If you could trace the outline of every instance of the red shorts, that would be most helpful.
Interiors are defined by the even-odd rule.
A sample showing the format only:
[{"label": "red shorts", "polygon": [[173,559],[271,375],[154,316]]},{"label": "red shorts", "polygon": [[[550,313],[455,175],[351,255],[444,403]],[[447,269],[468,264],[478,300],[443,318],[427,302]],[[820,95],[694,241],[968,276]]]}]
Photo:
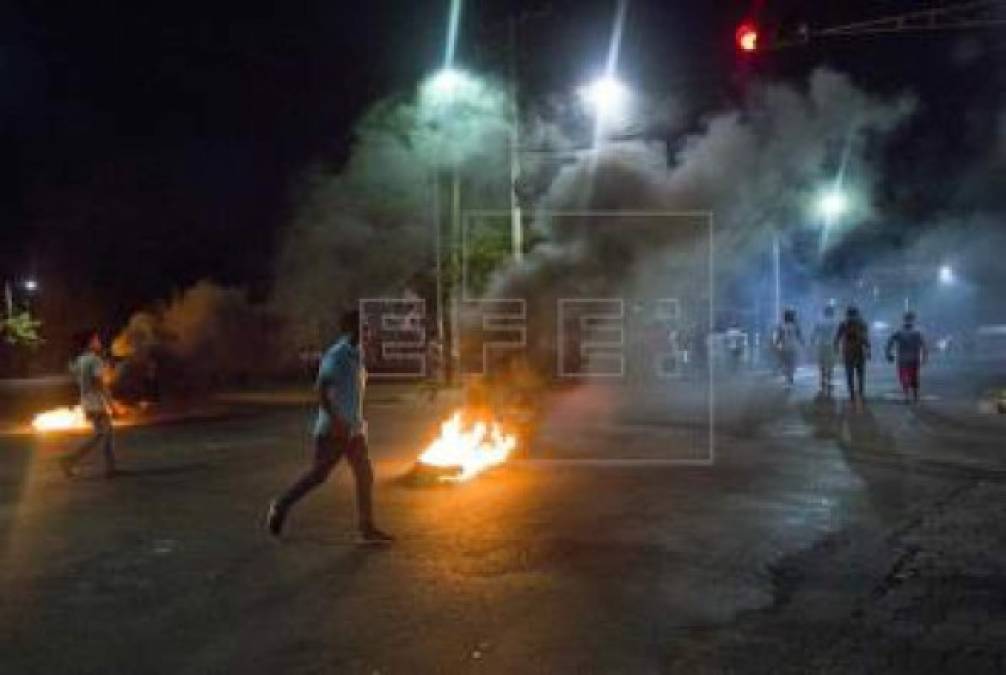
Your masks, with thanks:
[{"label": "red shorts", "polygon": [[898,364],[898,377],[902,387],[916,389],[919,387],[919,364]]}]

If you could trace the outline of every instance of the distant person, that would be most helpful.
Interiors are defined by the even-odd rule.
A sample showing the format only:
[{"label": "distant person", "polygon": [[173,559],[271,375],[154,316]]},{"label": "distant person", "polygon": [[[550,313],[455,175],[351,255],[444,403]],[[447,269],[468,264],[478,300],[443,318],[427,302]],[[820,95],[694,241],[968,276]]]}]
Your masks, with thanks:
[{"label": "distant person", "polygon": [[928,351],[923,335],[915,326],[916,315],[912,312],[905,312],[903,319],[903,324],[901,328],[890,336],[886,346],[886,356],[889,362],[897,362],[897,372],[899,381],[903,390],[905,402],[913,401],[917,403],[919,399],[920,379],[920,367],[926,363],[928,356]]},{"label": "distant person", "polygon": [[266,527],[273,536],[280,537],[288,512],[301,498],[324,482],[344,454],[348,459],[355,481],[359,533],[363,543],[390,543],[394,539],[374,525],[372,501],[373,473],[367,446],[367,426],[362,414],[362,409],[366,380],[366,371],[362,358],[359,311],[351,311],[342,316],[341,325],[342,336],[325,352],[320,361],[316,384],[319,408],[313,433],[314,455],[312,466],[280,496],[271,503],[267,514]]},{"label": "distant person", "polygon": [[851,306],[847,308],[845,320],[839,324],[834,340],[834,347],[841,353],[845,367],[848,392],[851,401],[863,403],[864,393],[865,362],[871,359],[871,348],[868,332],[868,327],[861,317],[858,308]]},{"label": "distant person", "polygon": [[786,309],[783,314],[782,323],[777,327],[774,342],[780,361],[781,368],[788,385],[794,384],[798,350],[804,343],[801,331],[797,321],[796,311],[792,309]]},{"label": "distant person", "polygon": [[811,345],[814,349],[819,370],[820,392],[821,397],[831,398],[833,394],[833,374],[835,362],[836,351],[834,343],[834,337],[837,333],[838,323],[835,318],[835,311],[833,305],[828,305],[824,308],[822,317],[815,325],[811,339]]},{"label": "distant person", "polygon": [[725,334],[727,349],[730,359],[730,371],[735,374],[741,371],[746,343],[746,336],[736,325],[732,325],[728,329]]},{"label": "distant person", "polygon": [[76,381],[80,395],[80,406],[93,428],[93,434],[74,451],[60,460],[60,465],[64,473],[70,478],[74,477],[76,464],[97,447],[101,446],[105,464],[105,478],[112,478],[117,475],[114,447],[114,435],[111,415],[114,405],[105,383],[109,370],[101,355],[103,347],[99,332],[91,331],[86,334],[82,351],[71,364],[70,370]]}]

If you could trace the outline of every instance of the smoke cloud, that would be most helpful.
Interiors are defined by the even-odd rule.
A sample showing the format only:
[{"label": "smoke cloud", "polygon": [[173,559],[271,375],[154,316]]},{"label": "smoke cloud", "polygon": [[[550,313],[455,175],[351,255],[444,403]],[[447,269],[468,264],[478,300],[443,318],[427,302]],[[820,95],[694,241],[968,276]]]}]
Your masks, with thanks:
[{"label": "smoke cloud", "polygon": [[507,100],[501,88],[489,82],[464,80],[448,93],[426,85],[411,98],[386,100],[370,110],[357,127],[351,158],[339,172],[317,167],[304,188],[294,221],[285,233],[277,268],[274,298],[276,309],[288,319],[293,344],[321,346],[334,335],[340,312],[362,298],[400,295],[407,286],[429,283],[434,254],[434,229],[450,208],[447,186],[454,176],[463,181],[466,203],[490,203],[497,192],[505,195],[508,169],[504,160],[509,127]]},{"label": "smoke cloud", "polygon": [[[709,115],[700,130],[686,137],[675,156],[667,158],[665,143],[623,142],[610,144],[560,171],[539,206],[535,225],[546,240],[519,265],[496,277],[490,296],[536,299],[540,315],[551,313],[558,297],[651,296],[690,297],[695,304],[708,292],[708,232],[694,217],[642,219],[618,214],[622,211],[710,212],[715,220],[717,286],[725,287],[742,277],[754,256],[764,255],[774,230],[820,220],[813,211],[822,186],[835,186],[838,175],[851,199],[845,222],[861,224],[875,218],[871,197],[883,168],[877,162],[887,137],[914,113],[915,100],[907,95],[889,99],[872,96],[855,85],[847,76],[823,68],[814,72],[804,87],[766,83],[755,87],[741,108]],[[607,211],[606,217],[550,216],[552,212]],[[831,235],[837,241],[844,235],[838,230]]]},{"label": "smoke cloud", "polygon": [[290,370],[293,355],[286,355],[278,347],[278,339],[282,332],[279,320],[262,306],[250,303],[245,293],[239,289],[222,287],[207,281],[201,281],[183,292],[164,305],[135,313],[112,343],[113,356],[121,360],[116,381],[116,391],[127,398],[139,398],[149,394],[149,389],[155,385],[164,393],[189,393],[224,384],[233,384]]}]

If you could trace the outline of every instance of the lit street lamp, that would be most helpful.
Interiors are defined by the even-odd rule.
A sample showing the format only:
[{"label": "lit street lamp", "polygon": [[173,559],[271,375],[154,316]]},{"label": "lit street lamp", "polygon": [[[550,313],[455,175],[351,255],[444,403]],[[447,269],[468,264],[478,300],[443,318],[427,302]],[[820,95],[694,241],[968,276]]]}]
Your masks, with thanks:
[{"label": "lit street lamp", "polygon": [[952,267],[945,264],[940,267],[938,277],[940,284],[945,285],[951,285],[955,283],[956,279],[956,275]]},{"label": "lit street lamp", "polygon": [[456,96],[473,83],[472,78],[461,70],[451,67],[444,67],[431,76],[425,84],[425,90],[435,98],[437,103],[444,103],[451,102]]},{"label": "lit street lamp", "polygon": [[821,194],[818,200],[817,208],[819,213],[824,219],[826,226],[830,226],[834,221],[846,213],[848,206],[848,200],[845,194],[838,189],[833,188],[826,191]]},{"label": "lit street lamp", "polygon": [[608,120],[623,114],[630,98],[630,91],[626,85],[612,75],[605,75],[582,87],[579,92],[581,99],[593,112],[599,121]]},{"label": "lit street lamp", "polygon": [[16,284],[9,280],[5,281],[3,285],[3,302],[6,316],[8,319],[13,316],[15,308],[15,287],[19,285],[21,289],[30,295],[35,293],[38,289],[38,283],[36,279],[32,278],[27,278],[19,284]]}]

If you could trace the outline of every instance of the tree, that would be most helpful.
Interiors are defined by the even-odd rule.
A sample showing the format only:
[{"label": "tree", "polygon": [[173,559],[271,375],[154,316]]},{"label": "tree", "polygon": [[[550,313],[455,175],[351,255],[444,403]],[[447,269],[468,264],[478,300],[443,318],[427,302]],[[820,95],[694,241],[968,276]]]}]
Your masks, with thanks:
[{"label": "tree", "polygon": [[25,347],[33,349],[39,346],[44,341],[40,333],[41,321],[34,319],[28,310],[19,310],[0,320],[0,329],[4,342],[15,347]]}]

